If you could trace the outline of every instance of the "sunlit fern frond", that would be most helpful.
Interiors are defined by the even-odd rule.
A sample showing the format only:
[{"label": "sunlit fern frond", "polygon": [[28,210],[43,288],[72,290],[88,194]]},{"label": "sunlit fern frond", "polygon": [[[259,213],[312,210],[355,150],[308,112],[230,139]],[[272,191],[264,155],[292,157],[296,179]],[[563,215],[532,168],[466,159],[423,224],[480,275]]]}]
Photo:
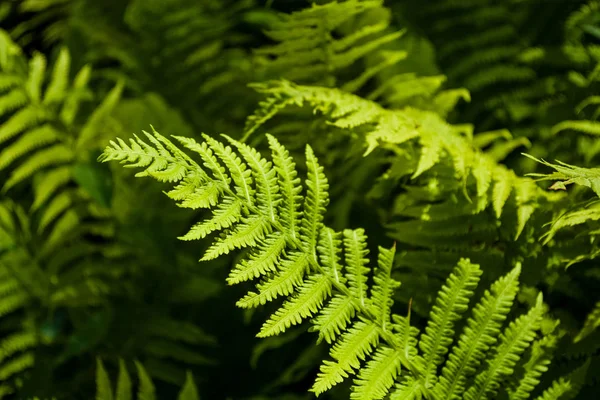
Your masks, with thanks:
[{"label": "sunlit fern frond", "polygon": [[[322,224],[328,201],[327,180],[310,147],[306,149],[307,176],[304,190],[295,171],[295,165],[285,149],[272,136],[268,136],[272,157],[269,161],[250,147],[227,137],[230,147],[205,135],[202,143],[183,137],[175,137],[186,148],[200,156],[200,164],[161,134],[144,132],[146,141],[136,136],[127,143],[121,139],[111,142],[101,157],[102,161],[119,161],[127,166],[143,169],[136,176],[146,176],[176,185],[168,194],[180,207],[213,209],[213,216],[193,227],[189,239],[211,238],[212,243],[201,260],[210,260],[237,249],[248,249],[232,271],[228,280],[231,284],[260,279],[255,289],[238,301],[240,307],[253,308],[283,297],[283,303],[262,326],[258,336],[265,337],[281,333],[306,319],[313,319],[321,338],[332,344],[331,359],[324,362],[312,390],[319,395],[357,372],[352,399],[380,399],[386,395],[404,368],[407,379],[412,379],[428,397],[439,375],[437,370],[453,340],[453,324],[464,311],[480,274],[478,266],[463,259],[440,293],[439,300],[430,317],[430,326],[421,339],[423,356],[419,356],[414,341],[404,337],[411,330],[401,324],[402,318],[392,313],[392,295],[398,283],[390,277],[395,249],[379,248],[377,268],[371,273],[364,229],[347,230],[337,233]],[[473,316],[441,373],[440,394],[452,397],[455,392],[487,396],[494,393],[525,349],[532,343],[540,326],[543,308],[540,296],[533,310],[513,321],[501,334],[500,330],[516,295],[520,268],[516,267],[509,275],[499,279],[473,310]],[[468,387],[466,377],[474,374],[489,349],[491,358],[485,370]],[[304,201],[297,195],[304,192]]]}]

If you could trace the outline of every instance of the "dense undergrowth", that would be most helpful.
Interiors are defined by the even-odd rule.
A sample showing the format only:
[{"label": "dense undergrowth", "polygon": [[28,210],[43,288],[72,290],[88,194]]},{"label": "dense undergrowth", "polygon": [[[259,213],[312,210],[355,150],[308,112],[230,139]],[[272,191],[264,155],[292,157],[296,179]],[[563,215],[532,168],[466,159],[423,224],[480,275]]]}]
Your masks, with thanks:
[{"label": "dense undergrowth", "polygon": [[347,0],[343,1],[175,0],[13,0],[0,5],[0,398],[33,399],[310,399],[594,399],[600,388],[596,371],[600,366],[600,271],[595,260],[599,256],[600,136],[600,1],[485,0]]}]

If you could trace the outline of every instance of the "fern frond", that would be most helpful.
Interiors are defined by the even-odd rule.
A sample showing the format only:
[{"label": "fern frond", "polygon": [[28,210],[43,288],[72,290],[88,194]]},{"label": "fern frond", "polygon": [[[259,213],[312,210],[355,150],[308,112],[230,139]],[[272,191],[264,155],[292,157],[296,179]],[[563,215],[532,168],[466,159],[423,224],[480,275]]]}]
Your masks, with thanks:
[{"label": "fern frond", "polygon": [[[17,72],[20,80],[10,92],[0,94],[0,112],[9,113],[0,127],[0,169],[11,168],[1,190],[6,193],[16,186],[31,181],[35,195],[31,210],[39,212],[38,232],[42,233],[48,228],[52,227],[42,251],[48,254],[58,242],[69,234],[73,234],[81,219],[88,217],[95,218],[90,200],[83,191],[73,192],[69,187],[70,180],[75,178],[75,160],[84,156],[98,130],[98,125],[109,121],[109,114],[120,97],[122,86],[118,85],[113,89],[83,127],[78,126],[75,118],[81,105],[89,95],[87,88],[90,72],[89,66],[82,68],[77,74],[74,81],[70,83],[70,55],[66,49],[61,49],[53,66],[50,77],[46,80],[46,60],[41,54],[35,54],[28,62],[21,52],[15,54],[16,62],[20,62],[27,67],[15,71],[7,66],[0,67],[0,77],[13,77]],[[11,43],[3,43],[1,47],[6,51]],[[77,202],[78,211],[73,210]],[[26,94],[24,99],[19,93]]]},{"label": "fern frond", "polygon": [[[124,362],[121,358],[119,361],[119,370],[117,383],[115,397],[119,400],[132,400],[132,382]],[[97,373],[100,373],[100,368],[104,369],[99,359],[98,362],[99,368]],[[97,391],[101,390],[99,384],[97,387]],[[106,381],[105,385],[110,383],[110,381]],[[104,378],[104,379],[108,380],[108,377]],[[111,388],[107,385],[109,389]],[[103,373],[106,374],[106,372]]]},{"label": "fern frond", "polygon": [[[276,334],[320,311],[333,288],[339,293],[325,308],[331,310],[318,318],[317,323],[324,337],[333,342],[338,331],[342,336],[342,344],[335,344],[333,349],[344,348],[343,342],[356,343],[345,335],[345,324],[351,322],[352,315],[358,310],[369,317],[383,321],[390,319],[386,315],[372,316],[368,297],[366,248],[364,230],[344,231],[343,247],[345,251],[346,273],[342,276],[343,269],[338,265],[341,246],[338,234],[324,228],[322,222],[327,204],[327,180],[312,151],[307,147],[306,155],[308,171],[306,195],[304,205],[298,205],[298,192],[296,173],[286,151],[270,136],[270,142],[274,157],[274,166],[267,162],[256,163],[255,168],[261,168],[263,176],[270,176],[273,172],[282,174],[281,187],[282,201],[277,203],[276,212],[261,206],[254,187],[260,185],[259,180],[248,181],[243,178],[243,171],[249,170],[230,149],[213,141],[207,146],[187,139],[179,138],[185,146],[198,152],[213,177],[208,176],[208,171],[197,171],[198,164],[192,164],[167,145],[168,140],[155,132],[154,149],[137,138],[131,140],[129,145],[123,142],[112,142],[102,157],[102,161],[117,160],[146,169],[140,175],[153,175],[176,165],[183,167],[187,175],[198,174],[206,177],[205,186],[217,181],[222,187],[223,199],[215,198],[220,203],[230,197],[241,203],[248,214],[238,222],[226,227],[206,253],[204,259],[216,257],[235,247],[249,246],[251,250],[248,257],[240,262],[229,277],[232,283],[258,276],[265,276],[257,286],[257,292],[251,292],[237,303],[242,307],[255,307],[281,296],[292,296],[264,325],[259,336]],[[379,302],[389,304],[389,295],[393,286],[380,274],[372,295]],[[343,350],[333,350],[332,357],[343,360],[342,371],[347,369],[349,353],[343,357]],[[392,257],[384,252],[381,267],[388,271]],[[371,323],[374,330],[372,337],[377,344],[381,325]],[[359,332],[361,325],[357,321],[349,330]],[[325,378],[324,385],[330,385],[329,376],[341,377],[334,372]],[[248,153],[248,149],[228,138],[234,145]],[[271,218],[280,216],[285,225],[281,224],[278,217],[273,223]],[[310,271],[322,271],[317,274],[305,275]],[[175,196],[181,200],[182,189]],[[187,182],[179,175],[180,184]],[[238,176],[229,180],[229,174]],[[300,221],[299,208],[303,212]]]}]

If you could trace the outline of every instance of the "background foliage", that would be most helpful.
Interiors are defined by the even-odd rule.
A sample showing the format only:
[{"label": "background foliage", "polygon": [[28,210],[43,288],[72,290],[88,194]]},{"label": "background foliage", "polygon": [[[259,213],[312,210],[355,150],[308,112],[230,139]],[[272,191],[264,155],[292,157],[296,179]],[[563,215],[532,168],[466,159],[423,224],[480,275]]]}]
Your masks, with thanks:
[{"label": "background foliage", "polygon": [[[118,398],[243,399],[310,399],[318,392],[322,398],[444,398],[458,359],[466,363],[467,378],[454,389],[470,399],[486,383],[482,398],[593,398],[600,388],[595,370],[600,366],[600,270],[596,263],[600,189],[599,158],[600,3],[596,1],[512,0],[406,0],[286,1],[232,0],[10,0],[0,5],[0,398],[45,399]],[[275,139],[286,148],[301,181],[290,183],[307,202],[297,209],[314,214],[315,232],[341,232],[338,246],[345,268],[355,268],[348,287],[363,281],[373,292],[373,308],[407,352],[403,359],[391,357],[385,337],[344,356],[331,344],[345,329],[363,330],[365,308],[357,308],[339,330],[324,328],[323,302],[299,314],[314,316],[315,325],[289,323],[278,336],[254,337],[282,302],[241,309],[235,306],[250,286],[229,274],[257,253],[252,249],[198,262],[213,241],[229,237],[187,232],[215,206],[201,208],[159,181],[135,178],[129,169],[96,161],[99,157],[135,161],[124,146],[104,150],[111,139],[140,137],[152,162],[151,147],[176,158],[182,156],[155,132],[207,142],[228,171],[237,168],[216,150],[226,133],[246,164],[243,143],[276,160]],[[309,203],[321,173],[328,183],[328,201]],[[331,358],[356,380],[333,385]],[[250,171],[267,171],[283,187],[282,172],[266,163]],[[377,361],[396,360],[398,370],[380,372]],[[184,175],[146,174],[161,181],[180,182]],[[484,333],[480,343],[468,331],[477,327]],[[383,377],[372,392],[364,388],[377,377]],[[244,180],[232,173],[232,191]],[[362,261],[369,253],[374,273]],[[175,143],[194,150],[189,141]],[[313,237],[314,250],[322,237]]]}]

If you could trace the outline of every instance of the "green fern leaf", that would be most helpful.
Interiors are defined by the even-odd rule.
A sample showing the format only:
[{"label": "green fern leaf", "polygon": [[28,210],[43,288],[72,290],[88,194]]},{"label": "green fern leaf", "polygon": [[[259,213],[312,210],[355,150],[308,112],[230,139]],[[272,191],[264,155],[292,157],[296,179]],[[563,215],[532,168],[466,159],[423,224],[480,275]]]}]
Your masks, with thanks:
[{"label": "green fern leaf", "polygon": [[8,93],[0,97],[0,116],[3,116],[11,112],[24,106],[28,103],[28,98],[26,92],[21,88],[19,87],[12,90]]},{"label": "green fern leaf", "polygon": [[17,140],[6,148],[0,154],[0,170],[10,166],[10,164],[20,157],[40,148],[57,141],[60,135],[57,131],[48,124],[45,124],[40,127],[30,130],[24,134]]},{"label": "green fern leaf", "polygon": [[86,89],[91,73],[91,69],[88,64],[79,71],[74,79],[72,87],[73,87],[73,91],[66,96],[64,103],[59,114],[59,118],[65,125],[70,126],[72,125],[80,107],[82,102],[88,98],[89,94]]},{"label": "green fern leaf", "polygon": [[214,153],[226,166],[235,185],[235,189],[238,195],[244,199],[247,203],[251,205],[254,197],[252,174],[251,170],[247,168],[240,158],[235,154],[229,146],[225,146],[221,143],[206,135],[202,135]]},{"label": "green fern leaf", "polygon": [[280,189],[282,196],[282,202],[280,203],[279,210],[281,218],[281,222],[283,226],[292,240],[296,240],[299,238],[301,221],[301,214],[299,210],[302,198],[300,195],[301,190],[300,180],[297,176],[295,165],[287,150],[277,142],[273,136],[267,135],[268,142],[273,154],[273,162],[279,178]]},{"label": "green fern leaf", "polygon": [[277,207],[281,200],[281,196],[279,193],[279,186],[277,180],[276,170],[272,168],[272,164],[266,160],[254,149],[246,145],[233,140],[229,137],[225,136],[240,152],[246,163],[250,166],[254,180],[256,183],[256,197],[258,202],[257,206],[260,210],[262,214],[266,214],[269,218],[272,224],[277,220]]},{"label": "green fern leaf", "polygon": [[22,372],[33,367],[35,362],[35,358],[33,352],[26,352],[16,356],[11,359],[3,364],[0,368],[0,381],[6,382],[17,374]]},{"label": "green fern leaf", "polygon": [[49,119],[49,115],[45,110],[37,108],[32,105],[28,105],[12,115],[9,120],[0,127],[0,144],[1,144],[11,139],[22,132],[31,128],[43,122],[45,122]]},{"label": "green fern leaf", "polygon": [[554,220],[552,222],[550,229],[543,235],[544,239],[544,243],[548,243],[556,235],[558,231],[565,228],[579,225],[594,221],[600,220],[600,202],[595,201],[583,208],[566,212]]},{"label": "green fern leaf", "polygon": [[56,166],[71,162],[74,156],[71,150],[61,144],[57,144],[46,149],[40,151],[28,158],[28,160],[14,170],[9,178],[4,185],[2,190],[5,192],[17,184],[30,177],[39,170],[49,167]]},{"label": "green fern leaf", "polygon": [[58,191],[70,181],[72,177],[72,169],[68,166],[63,166],[51,170],[45,171],[40,175],[40,180],[34,184],[34,201],[31,208],[33,212],[38,209],[48,201]]},{"label": "green fern leaf", "polygon": [[213,217],[209,220],[204,221],[193,226],[187,234],[178,238],[182,240],[197,240],[205,238],[206,236],[215,231],[230,227],[241,220],[242,214],[242,203],[234,198],[226,197],[214,212]]},{"label": "green fern leaf", "polygon": [[[361,24],[348,34],[338,29],[343,23],[355,16],[372,9],[382,9],[382,1],[352,1],[334,2],[322,5],[316,5],[288,15],[280,14],[266,32],[267,36],[279,43],[256,50],[257,55],[269,57],[266,66],[269,75],[280,76],[297,81],[305,81],[328,85],[333,85],[336,79],[335,72],[342,70],[363,58],[373,53],[387,43],[395,40],[401,36],[404,32],[383,33],[389,26],[388,21],[371,24]],[[371,71],[365,76],[359,76],[348,82],[347,89],[359,89],[373,72]],[[395,58],[381,64],[392,65],[402,58]],[[333,34],[340,35],[340,39],[332,39]]]},{"label": "green fern leaf", "polygon": [[[484,394],[493,391],[499,377],[503,377],[533,338],[537,319],[533,317],[541,308],[541,298],[532,312],[508,327],[500,345],[496,344],[517,292],[520,266],[495,282],[475,307],[436,382],[437,369],[452,342],[453,326],[466,308],[480,274],[479,267],[465,260],[461,261],[441,292],[427,330],[422,338],[423,357],[417,353],[417,330],[409,325],[409,319],[391,314],[392,293],[398,285],[391,277],[394,249],[379,249],[378,265],[369,288],[371,271],[368,267],[366,236],[363,229],[346,230],[339,234],[322,224],[328,201],[326,176],[309,146],[306,151],[307,178],[305,201],[301,204],[301,188],[293,163],[285,149],[271,135],[268,139],[274,162],[267,161],[248,147],[228,138],[231,148],[212,140],[201,144],[189,139],[177,138],[183,145],[199,155],[204,169],[181,153],[168,139],[154,132],[149,145],[136,137],[128,144],[121,140],[111,142],[101,157],[102,161],[114,160],[143,169],[137,176],[148,176],[165,181],[154,175],[179,165],[185,172],[175,177],[175,190],[168,193],[181,205],[195,206],[186,202],[211,187],[217,187],[211,199],[203,204],[214,213],[201,227],[213,226],[211,220],[235,201],[240,203],[241,217],[214,229],[221,232],[203,257],[210,260],[237,248],[249,247],[230,274],[228,283],[236,283],[256,278],[262,278],[251,291],[236,303],[242,308],[256,307],[283,296],[283,303],[264,324],[258,336],[268,336],[277,334],[311,317],[320,339],[333,344],[330,354],[332,359],[323,363],[312,391],[319,395],[359,371],[354,386],[354,398],[384,398],[394,384],[402,366],[417,383],[406,382],[415,396],[436,397],[453,399],[461,394],[473,378]],[[485,165],[472,150],[470,155],[460,155],[460,140],[454,138],[445,144],[457,155],[452,161],[453,169],[440,177],[459,190],[465,182],[455,182],[458,175],[465,180],[472,167]],[[489,352],[497,355],[488,373],[489,379],[479,383],[474,375]],[[521,207],[529,206],[532,201],[528,187],[515,189],[519,194]],[[478,190],[488,193],[492,180],[482,174],[476,179]],[[441,228],[454,223],[453,218],[448,221],[435,221]],[[269,200],[277,202],[272,209],[265,203]],[[433,132],[437,123],[434,119],[430,128]],[[259,189],[266,197],[261,199]],[[474,231],[480,233],[476,223]]]},{"label": "green fern leaf", "polygon": [[229,235],[217,239],[205,253],[201,260],[204,261],[214,259],[235,249],[241,249],[245,247],[255,247],[259,242],[264,240],[270,229],[269,222],[264,215],[259,217],[252,217],[245,219],[232,230]]},{"label": "green fern leaf", "polygon": [[266,238],[262,243],[258,245],[257,249],[250,254],[247,259],[239,263],[230,273],[227,279],[229,284],[235,284],[265,275],[269,272],[274,272],[277,268],[276,266],[285,247],[286,243],[286,237],[280,234],[273,233]]},{"label": "green fern leaf", "polygon": [[26,352],[37,345],[38,339],[35,333],[30,331],[25,331],[21,332],[18,332],[4,338],[0,343],[0,364],[19,353]]},{"label": "green fern leaf", "polygon": [[258,293],[250,292],[235,304],[243,308],[256,307],[274,299],[280,296],[286,296],[293,292],[295,287],[299,285],[309,265],[309,259],[307,254],[300,252],[293,252],[285,259],[281,260],[278,273],[275,277],[263,281],[257,285]]},{"label": "green fern leaf", "polygon": [[517,227],[515,236],[515,240],[517,240],[521,234],[527,222],[535,210],[537,202],[537,188],[533,182],[529,180],[519,180],[515,185],[515,194],[517,206]]},{"label": "green fern leaf", "polygon": [[390,400],[420,400],[424,397],[421,389],[420,382],[411,377],[407,377],[399,384],[397,386],[396,390],[391,393]]},{"label": "green fern leaf", "polygon": [[74,147],[79,151],[90,146],[101,131],[102,127],[106,125],[110,114],[119,101],[124,86],[123,82],[119,82],[104,98],[99,106],[94,111],[85,124],[79,133]]},{"label": "green fern leaf", "polygon": [[[153,383],[143,365],[135,360],[136,368],[139,382],[136,400],[156,400],[155,388]],[[97,387],[96,392],[96,400],[102,400],[113,399],[113,394],[110,379],[100,359],[97,360],[96,383]],[[130,376],[124,361],[119,358],[119,373],[116,391],[116,400],[132,400],[132,384]],[[185,382],[179,393],[178,400],[199,400],[198,392],[191,373],[187,372]]]},{"label": "green fern leaf", "polygon": [[50,202],[41,215],[40,220],[38,227],[38,232],[42,232],[54,221],[63,213],[71,207],[72,207],[73,203],[72,193],[65,191],[58,195]]},{"label": "green fern leaf", "polygon": [[367,283],[369,270],[366,266],[368,262],[367,256],[369,252],[366,247],[366,236],[363,229],[355,230],[344,230],[343,234],[344,238],[343,240],[345,249],[347,268],[346,276],[348,280],[348,285],[353,294],[360,302],[361,306],[365,306],[367,299]]}]

